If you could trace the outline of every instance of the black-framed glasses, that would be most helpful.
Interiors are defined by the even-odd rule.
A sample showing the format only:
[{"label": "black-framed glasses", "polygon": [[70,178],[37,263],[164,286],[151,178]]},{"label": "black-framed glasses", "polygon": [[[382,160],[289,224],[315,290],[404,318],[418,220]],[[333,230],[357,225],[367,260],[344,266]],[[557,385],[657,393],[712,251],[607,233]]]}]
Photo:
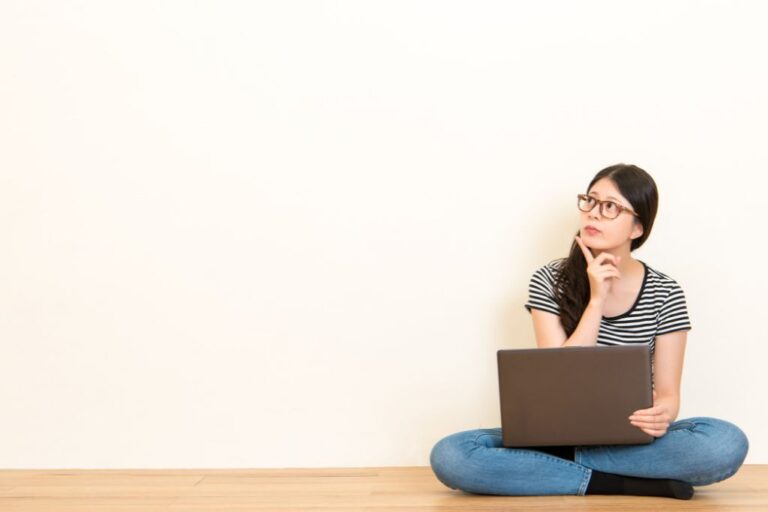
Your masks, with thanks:
[{"label": "black-framed glasses", "polygon": [[604,200],[600,200],[586,194],[578,194],[578,209],[586,213],[592,211],[596,204],[600,204],[600,212],[603,217],[613,220],[618,217],[623,210],[635,216],[640,217],[637,213],[630,209],[612,201]]}]

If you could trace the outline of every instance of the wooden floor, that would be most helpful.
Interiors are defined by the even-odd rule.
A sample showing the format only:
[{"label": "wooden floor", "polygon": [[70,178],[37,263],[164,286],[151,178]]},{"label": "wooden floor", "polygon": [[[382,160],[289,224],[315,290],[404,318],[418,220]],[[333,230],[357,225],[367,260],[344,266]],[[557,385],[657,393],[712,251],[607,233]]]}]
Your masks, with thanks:
[{"label": "wooden floor", "polygon": [[448,488],[437,480],[429,467],[343,468],[336,469],[170,470],[0,470],[0,512],[26,511],[66,512],[81,511],[281,511],[345,511],[455,511],[617,511],[768,511],[768,465],[744,465],[736,475],[722,482],[696,488],[692,500],[630,496],[555,496],[547,497],[474,495]]}]

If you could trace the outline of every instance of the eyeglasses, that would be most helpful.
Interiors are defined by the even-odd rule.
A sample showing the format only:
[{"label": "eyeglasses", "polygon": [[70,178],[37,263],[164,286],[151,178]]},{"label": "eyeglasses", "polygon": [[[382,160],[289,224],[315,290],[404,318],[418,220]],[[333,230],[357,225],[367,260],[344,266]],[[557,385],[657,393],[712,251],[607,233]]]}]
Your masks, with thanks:
[{"label": "eyeglasses", "polygon": [[628,208],[611,201],[605,201],[599,200],[586,194],[578,194],[578,208],[584,212],[589,212],[593,210],[596,204],[600,204],[600,212],[603,217],[613,220],[619,216],[623,210],[635,216],[640,217],[637,213]]}]

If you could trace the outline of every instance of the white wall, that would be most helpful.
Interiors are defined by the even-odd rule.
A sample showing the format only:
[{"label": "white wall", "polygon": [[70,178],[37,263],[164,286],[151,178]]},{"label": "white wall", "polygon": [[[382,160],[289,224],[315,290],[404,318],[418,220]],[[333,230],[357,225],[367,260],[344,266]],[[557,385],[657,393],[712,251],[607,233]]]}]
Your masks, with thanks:
[{"label": "white wall", "polygon": [[0,468],[284,467],[426,465],[432,444],[455,430],[499,426],[496,350],[534,346],[531,318],[523,307],[532,270],[567,251],[579,222],[574,199],[599,169],[617,162],[635,163],[654,175],[660,190],[660,209],[650,240],[634,256],[678,280],[686,291],[691,319],[680,418],[704,414],[730,420],[744,429],[751,441],[747,463],[768,463],[765,363],[765,178],[768,106],[764,19],[768,9],[762,2],[537,2],[353,1],[193,2],[5,1],[0,5],[0,388]]}]

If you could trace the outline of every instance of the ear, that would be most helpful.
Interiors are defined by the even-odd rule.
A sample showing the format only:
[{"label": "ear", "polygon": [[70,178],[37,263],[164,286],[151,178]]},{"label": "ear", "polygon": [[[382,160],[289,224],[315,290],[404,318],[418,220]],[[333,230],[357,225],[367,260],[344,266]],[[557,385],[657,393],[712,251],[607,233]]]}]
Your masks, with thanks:
[{"label": "ear", "polygon": [[633,229],[629,239],[633,239],[633,240],[642,236],[644,232],[643,226],[641,222],[640,221],[636,219],[634,223],[633,224]]}]

